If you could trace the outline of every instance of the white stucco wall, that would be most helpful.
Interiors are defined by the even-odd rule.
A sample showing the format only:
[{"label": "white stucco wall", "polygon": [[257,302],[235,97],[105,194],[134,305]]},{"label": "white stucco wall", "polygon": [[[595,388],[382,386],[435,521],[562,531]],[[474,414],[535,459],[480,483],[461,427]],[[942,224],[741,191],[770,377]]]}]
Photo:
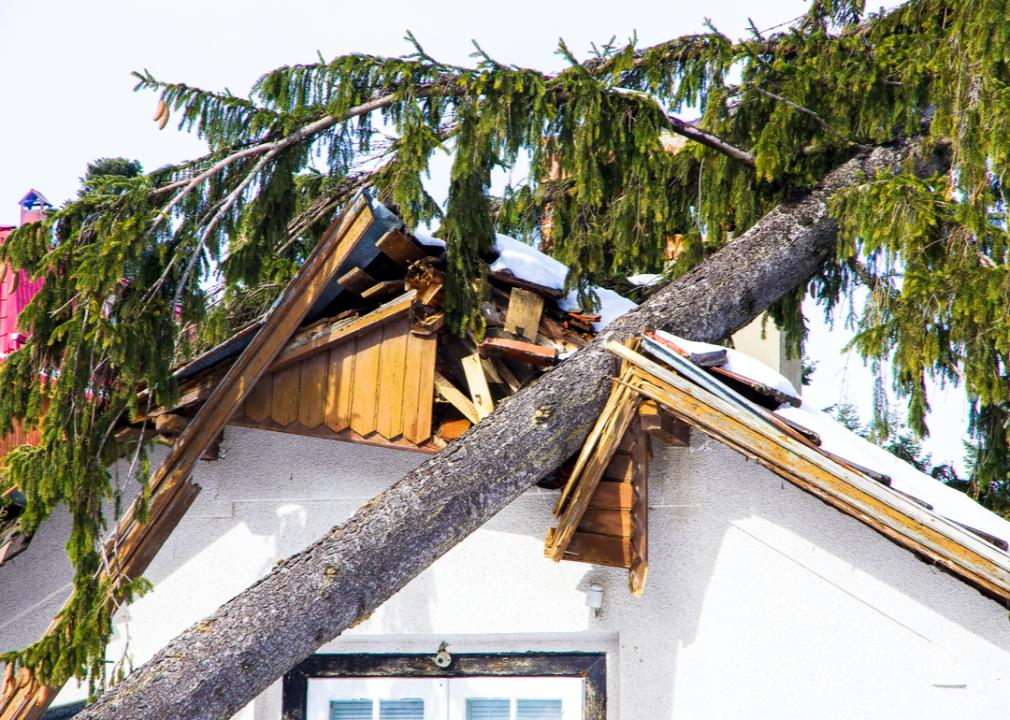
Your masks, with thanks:
[{"label": "white stucco wall", "polygon": [[[611,720],[686,718],[895,718],[1004,717],[1010,704],[1010,625],[1005,609],[957,580],[930,567],[867,528],[703,436],[695,435],[691,449],[657,450],[650,486],[650,574],[644,597],[630,597],[624,571],[574,563],[555,564],[543,558],[542,543],[555,493],[532,489],[386,603],[370,619],[323,648],[335,652],[434,652],[442,639],[455,651],[594,650],[608,653],[608,707]],[[112,657],[119,655],[128,634],[134,662],[141,663],[172,637],[269,571],[277,559],[299,550],[424,459],[409,453],[250,430],[228,429],[223,460],[199,466],[200,497],[149,572],[156,589],[121,615]],[[0,570],[0,650],[37,638],[66,596],[68,567],[62,556],[61,519],[54,520],[37,535],[28,551]],[[279,683],[238,715],[246,720],[280,718]],[[605,587],[604,609],[597,618],[584,606],[585,589],[595,581]],[[81,691],[68,688],[60,701],[73,700]]]}]

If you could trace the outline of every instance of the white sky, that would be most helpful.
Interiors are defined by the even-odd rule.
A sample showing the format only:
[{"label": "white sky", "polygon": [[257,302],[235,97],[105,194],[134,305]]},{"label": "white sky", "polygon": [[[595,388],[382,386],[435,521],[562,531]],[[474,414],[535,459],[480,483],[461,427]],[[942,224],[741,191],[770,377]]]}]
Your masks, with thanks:
[{"label": "white sky", "polygon": [[[18,223],[17,200],[30,188],[36,188],[57,206],[74,195],[87,162],[108,155],[139,159],[147,170],[201,154],[204,148],[195,138],[176,132],[172,123],[160,133],[152,120],[157,97],[133,92],[132,70],[148,69],[159,79],[244,94],[260,74],[280,65],[315,61],[319,50],[327,58],[352,51],[401,55],[411,50],[402,37],[409,28],[432,55],[454,63],[468,63],[472,38],[500,61],[553,70],[564,63],[555,53],[559,36],[576,52],[584,52],[592,41],[603,43],[615,34],[620,41],[636,32],[643,46],[702,29],[705,16],[711,18],[719,29],[735,38],[744,34],[749,16],[763,29],[801,15],[807,4],[800,0],[679,2],[591,0],[557,2],[518,0],[509,3],[388,1],[380,3],[309,0],[270,2],[263,0],[174,0],[168,3],[119,0],[69,1],[0,0],[0,92],[6,103],[0,118],[0,224]],[[858,359],[839,355],[845,332],[830,332],[816,317],[809,351],[819,364],[813,385],[806,390],[811,403],[819,408],[844,397],[867,410],[871,384]],[[934,403],[934,438],[929,447],[938,459],[959,459],[962,407],[951,393]]]}]

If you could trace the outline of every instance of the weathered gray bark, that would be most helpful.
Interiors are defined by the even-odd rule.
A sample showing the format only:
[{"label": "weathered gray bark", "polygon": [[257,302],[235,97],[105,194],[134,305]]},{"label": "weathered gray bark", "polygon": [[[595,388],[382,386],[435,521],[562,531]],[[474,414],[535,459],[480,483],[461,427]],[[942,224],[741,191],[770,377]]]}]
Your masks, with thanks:
[{"label": "weathered gray bark", "polygon": [[159,654],[77,717],[86,720],[117,718],[225,718],[239,710],[291,667],[374,609],[515,498],[577,451],[608,396],[613,363],[603,346],[604,339],[626,337],[646,329],[667,328],[682,336],[716,342],[750,321],[776,299],[805,282],[834,251],[837,226],[827,217],[826,203],[832,193],[878,171],[897,167],[910,155],[909,143],[860,154],[828,175],[820,188],[772,211],[755,226],[689,274],[672,283],[612,326],[609,331],[530,387],[509,399],[475,428],[360,509],[345,525],[335,528],[309,548],[283,562],[264,579],[173,640]]}]

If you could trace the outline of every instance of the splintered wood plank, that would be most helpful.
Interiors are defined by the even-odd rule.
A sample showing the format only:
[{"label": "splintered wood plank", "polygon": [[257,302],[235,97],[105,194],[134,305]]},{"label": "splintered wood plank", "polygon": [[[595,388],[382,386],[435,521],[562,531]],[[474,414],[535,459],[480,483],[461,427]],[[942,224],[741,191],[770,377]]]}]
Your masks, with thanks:
[{"label": "splintered wood plank", "polygon": [[257,422],[265,420],[270,416],[272,401],[273,375],[266,375],[257,382],[245,401],[244,408],[244,414],[252,420]]},{"label": "splintered wood plank", "polygon": [[289,425],[298,419],[299,407],[299,390],[301,370],[300,364],[295,364],[274,374],[274,385],[273,389],[270,416],[272,420],[283,426]]},{"label": "splintered wood plank", "polygon": [[376,423],[381,346],[383,331],[379,329],[359,338],[357,355],[355,359],[351,406],[351,429],[361,435],[367,435],[375,431]]},{"label": "splintered wood plank", "polygon": [[403,403],[404,438],[418,444],[428,439],[431,435],[434,392],[434,379],[437,344],[437,335],[421,335],[410,332],[407,339],[407,356]]},{"label": "splintered wood plank", "polygon": [[373,300],[404,291],[404,280],[402,279],[394,279],[378,282],[360,293],[362,298],[368,300]]},{"label": "splintered wood plank", "polygon": [[505,322],[505,330],[519,337],[535,343],[536,339],[544,304],[544,300],[542,296],[522,288],[512,288]]},{"label": "splintered wood plank", "polygon": [[406,267],[415,261],[427,256],[413,240],[400,230],[391,230],[376,242],[376,247],[385,255],[402,267]]},{"label": "splintered wood plank", "polygon": [[632,455],[635,467],[633,484],[635,501],[631,513],[631,540],[632,558],[628,576],[629,588],[633,595],[639,596],[644,592],[648,571],[648,447],[644,437],[643,422],[640,415],[629,431],[639,438]]},{"label": "splintered wood plank", "polygon": [[515,393],[521,388],[521,384],[511,370],[501,358],[489,358],[490,363],[504,382],[508,387],[511,393]]},{"label": "splintered wood plank", "polygon": [[326,399],[325,422],[328,427],[335,432],[341,432],[350,427],[351,417],[351,405],[357,344],[356,337],[329,350],[329,369],[328,373]]},{"label": "splintered wood plank", "polygon": [[365,271],[358,267],[354,267],[346,273],[336,280],[344,289],[355,294],[360,294],[365,290],[375,284],[375,279]]},{"label": "splintered wood plank", "polygon": [[603,510],[590,508],[584,515],[578,527],[578,532],[588,532],[619,537],[631,537],[633,528],[633,520],[631,511],[611,510]]},{"label": "splintered wood plank", "polygon": [[315,428],[322,424],[325,419],[328,369],[329,365],[329,353],[324,351],[308,358],[300,363],[299,402],[298,422],[306,428]]},{"label": "splintered wood plank", "polygon": [[479,419],[482,419],[493,412],[494,405],[490,390],[479,355],[474,353],[461,358],[461,362],[472,399]]},{"label": "splintered wood plank", "polygon": [[[559,516],[558,525],[546,550],[548,556],[558,562],[565,557],[565,552],[581,521],[625,433],[637,414],[641,396],[631,390],[622,382],[616,386],[589,436],[554,510],[555,514]],[[631,377],[626,364],[622,372],[622,378]]]},{"label": "splintered wood plank", "polygon": [[621,538],[585,532],[575,532],[564,552],[564,559],[623,568],[629,568],[632,561],[632,555],[630,541],[626,538]]},{"label": "splintered wood plank", "polygon": [[385,326],[383,330],[383,339],[380,349],[380,380],[378,384],[377,433],[388,439],[393,439],[403,434],[404,415],[403,410],[403,402],[405,387],[405,378],[408,372],[407,361],[407,346],[409,331],[409,320],[405,318]]},{"label": "splintered wood plank", "polygon": [[446,378],[436,371],[434,375],[434,387],[439,396],[451,404],[458,410],[473,424],[479,423],[479,416],[477,410],[471,401]]}]

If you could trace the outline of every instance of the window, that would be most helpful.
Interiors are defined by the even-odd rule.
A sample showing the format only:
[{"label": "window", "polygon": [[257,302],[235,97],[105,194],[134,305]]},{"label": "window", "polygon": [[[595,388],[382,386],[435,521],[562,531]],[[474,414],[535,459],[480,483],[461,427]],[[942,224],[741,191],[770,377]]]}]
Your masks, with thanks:
[{"label": "window", "polygon": [[428,655],[315,655],[284,676],[284,720],[602,720],[605,716],[605,658],[604,654],[542,653],[517,655],[455,655],[449,668],[438,668]]}]

